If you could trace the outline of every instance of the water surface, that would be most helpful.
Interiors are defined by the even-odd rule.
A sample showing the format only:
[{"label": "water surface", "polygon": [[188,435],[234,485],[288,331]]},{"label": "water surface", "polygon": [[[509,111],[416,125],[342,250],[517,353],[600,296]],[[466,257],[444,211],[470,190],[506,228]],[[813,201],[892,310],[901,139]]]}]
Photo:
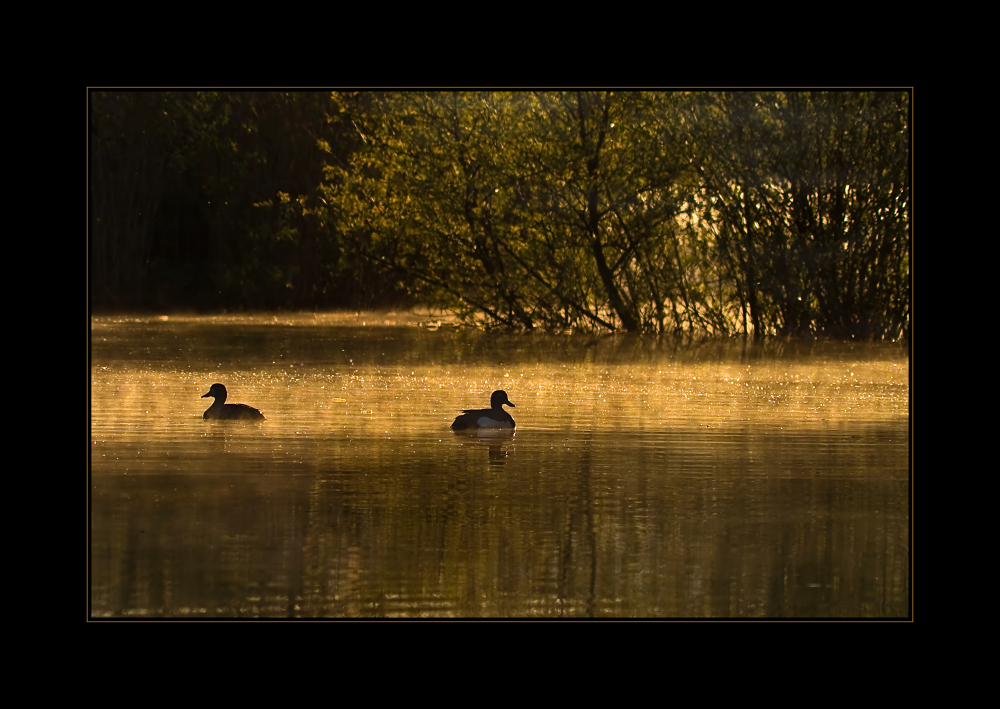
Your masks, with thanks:
[{"label": "water surface", "polygon": [[[91,384],[91,613],[96,617],[447,617],[568,618],[905,617],[909,615],[908,359],[899,346],[718,340],[699,343],[618,336],[496,335],[420,327],[394,316],[306,316],[93,318]],[[485,407],[496,388],[509,392],[517,432],[482,436],[452,433],[447,427],[461,408]],[[255,405],[268,419],[260,424],[201,419],[211,400],[200,398],[215,381],[227,385],[231,402]]]}]

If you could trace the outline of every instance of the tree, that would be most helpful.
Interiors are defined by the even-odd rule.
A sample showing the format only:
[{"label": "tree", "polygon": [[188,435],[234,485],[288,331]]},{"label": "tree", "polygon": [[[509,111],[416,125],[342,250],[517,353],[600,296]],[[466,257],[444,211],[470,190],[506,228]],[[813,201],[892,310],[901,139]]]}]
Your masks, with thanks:
[{"label": "tree", "polygon": [[332,170],[328,177],[328,198],[339,205],[346,232],[365,233],[381,245],[380,253],[417,298],[428,299],[494,326],[523,328],[587,326],[638,331],[663,322],[665,304],[684,283],[679,263],[664,268],[665,250],[656,248],[665,233],[674,233],[679,206],[674,183],[686,168],[654,120],[665,99],[655,94],[613,93],[481,93],[389,94],[376,98],[369,110],[354,117],[366,145],[349,169]]},{"label": "tree", "polygon": [[719,263],[729,273],[753,333],[790,335],[823,334],[837,337],[898,338],[909,325],[909,95],[901,92],[731,92],[701,95],[688,114],[696,165],[703,182],[707,222],[715,224]]}]

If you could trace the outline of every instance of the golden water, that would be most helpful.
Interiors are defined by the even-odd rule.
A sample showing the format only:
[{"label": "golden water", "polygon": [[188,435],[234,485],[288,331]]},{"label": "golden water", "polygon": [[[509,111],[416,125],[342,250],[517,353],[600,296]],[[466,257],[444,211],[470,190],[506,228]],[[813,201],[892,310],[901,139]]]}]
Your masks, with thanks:
[{"label": "golden water", "polygon": [[[909,615],[909,391],[907,351],[896,346],[773,342],[755,347],[737,339],[696,343],[628,337],[497,335],[421,327],[396,316],[310,316],[94,318],[91,336],[91,612],[93,616],[208,617],[905,617]],[[515,405],[516,434],[457,435],[447,428],[460,409],[487,407],[491,391],[505,388]],[[215,381],[227,385],[230,403],[255,405],[268,419],[260,424],[201,419],[211,400],[200,398]]]}]

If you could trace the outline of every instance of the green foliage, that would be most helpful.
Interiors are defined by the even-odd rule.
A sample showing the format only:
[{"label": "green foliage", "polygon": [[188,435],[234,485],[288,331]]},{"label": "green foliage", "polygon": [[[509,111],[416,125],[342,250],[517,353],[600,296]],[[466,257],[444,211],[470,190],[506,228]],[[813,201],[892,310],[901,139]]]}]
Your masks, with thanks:
[{"label": "green foliage", "polygon": [[886,92],[755,93],[703,94],[687,114],[695,147],[694,159],[703,182],[721,260],[737,290],[745,319],[748,310],[753,333],[824,334],[839,337],[899,338],[909,323],[909,242],[910,198],[909,107],[907,94]]},{"label": "green foliage", "polygon": [[488,326],[556,329],[580,326],[635,330],[665,327],[665,303],[679,294],[682,268],[663,248],[662,236],[673,233],[681,199],[678,185],[686,170],[682,156],[665,136],[661,117],[671,97],[653,94],[575,93],[557,94],[458,93],[448,94],[391,94],[378,97],[364,114],[354,117],[366,146],[355,155],[352,167],[329,175],[329,199],[340,205],[343,230],[367,234],[380,248],[380,257],[400,274],[413,296],[457,311]]},{"label": "green foliage", "polygon": [[820,93],[482,92],[478,93],[389,93],[355,105],[352,120],[364,142],[349,165],[328,170],[324,187],[328,203],[337,205],[342,232],[355,235],[416,299],[453,309],[482,325],[524,329],[586,327],[640,331],[676,330],[879,337],[898,337],[908,324],[909,172],[907,93]]},{"label": "green foliage", "polygon": [[907,92],[569,92],[94,92],[91,96],[91,284],[96,307],[322,308],[393,305],[401,299],[449,308],[479,326],[520,329],[588,329],[897,338],[908,333],[910,312],[910,106]]}]

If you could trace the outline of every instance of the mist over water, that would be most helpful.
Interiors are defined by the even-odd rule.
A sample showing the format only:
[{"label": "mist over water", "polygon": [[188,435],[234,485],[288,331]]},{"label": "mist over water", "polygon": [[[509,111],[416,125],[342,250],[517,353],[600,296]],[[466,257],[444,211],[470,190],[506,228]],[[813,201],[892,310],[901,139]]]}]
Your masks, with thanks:
[{"label": "mist over water", "polygon": [[[756,347],[738,339],[697,343],[618,336],[497,335],[418,326],[404,315],[93,318],[91,340],[91,612],[96,617],[895,617],[909,615],[908,359],[901,346],[771,342]],[[517,432],[485,435],[455,434],[448,426],[461,409],[487,407],[493,389],[508,391]],[[261,409],[265,422],[204,421],[205,394],[216,381],[228,387],[229,401]]]}]

